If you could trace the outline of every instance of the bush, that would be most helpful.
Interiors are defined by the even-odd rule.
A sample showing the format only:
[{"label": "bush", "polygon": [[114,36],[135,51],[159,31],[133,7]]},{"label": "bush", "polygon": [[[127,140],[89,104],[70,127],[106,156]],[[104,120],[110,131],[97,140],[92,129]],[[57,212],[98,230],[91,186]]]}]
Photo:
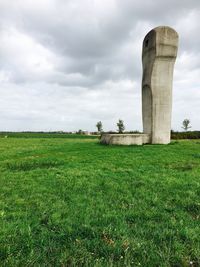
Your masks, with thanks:
[{"label": "bush", "polygon": [[193,131],[183,132],[179,132],[171,131],[171,139],[177,140],[180,139],[200,139],[200,131]]}]

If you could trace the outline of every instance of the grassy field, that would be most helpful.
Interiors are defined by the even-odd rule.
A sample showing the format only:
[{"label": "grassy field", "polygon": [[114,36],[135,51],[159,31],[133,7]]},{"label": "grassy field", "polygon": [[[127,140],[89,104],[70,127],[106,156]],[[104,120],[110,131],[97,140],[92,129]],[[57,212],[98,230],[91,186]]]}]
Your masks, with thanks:
[{"label": "grassy field", "polygon": [[[80,139],[88,139],[88,135],[87,135],[81,134],[83,135],[77,134],[72,134],[60,133],[56,133],[48,132],[50,133],[40,132],[0,132],[0,138],[10,137],[19,138],[55,138]],[[90,135],[89,138],[91,139],[95,139],[98,137],[94,135]]]},{"label": "grassy field", "polygon": [[97,138],[15,138],[9,137],[0,139],[0,266],[132,266],[188,266],[193,267],[200,266],[200,140],[188,141],[174,141],[169,145],[152,145],[123,147],[119,146],[104,146],[99,144]]}]

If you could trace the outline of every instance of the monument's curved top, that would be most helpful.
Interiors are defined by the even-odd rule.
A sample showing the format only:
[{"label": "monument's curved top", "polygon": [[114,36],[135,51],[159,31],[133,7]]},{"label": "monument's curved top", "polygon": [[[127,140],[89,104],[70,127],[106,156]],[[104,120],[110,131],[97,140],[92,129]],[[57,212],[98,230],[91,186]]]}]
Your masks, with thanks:
[{"label": "monument's curved top", "polygon": [[177,54],[178,42],[178,34],[173,28],[166,26],[159,26],[149,31],[151,32],[148,32],[144,39],[143,44],[143,51],[142,55],[143,57],[148,53],[151,51],[154,51],[156,57],[157,56],[168,57],[172,57],[176,58]]}]

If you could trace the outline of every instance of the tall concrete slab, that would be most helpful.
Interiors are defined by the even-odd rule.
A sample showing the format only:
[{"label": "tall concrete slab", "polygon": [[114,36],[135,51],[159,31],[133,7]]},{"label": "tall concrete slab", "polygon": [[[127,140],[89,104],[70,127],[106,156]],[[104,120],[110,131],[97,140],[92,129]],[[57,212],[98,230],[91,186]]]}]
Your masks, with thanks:
[{"label": "tall concrete slab", "polygon": [[172,99],[172,93],[173,71],[178,49],[178,33],[173,29],[166,26],[160,26],[150,31],[145,37],[143,42],[142,61],[143,67],[142,90],[142,104],[143,126],[143,130],[144,134],[149,134],[151,139],[149,143],[158,144],[166,144],[170,142],[171,121]]}]

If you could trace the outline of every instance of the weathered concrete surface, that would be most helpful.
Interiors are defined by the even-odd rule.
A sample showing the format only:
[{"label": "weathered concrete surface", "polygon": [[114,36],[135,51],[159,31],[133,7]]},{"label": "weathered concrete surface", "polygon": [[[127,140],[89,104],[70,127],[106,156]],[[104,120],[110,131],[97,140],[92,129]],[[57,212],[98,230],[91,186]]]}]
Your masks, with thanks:
[{"label": "weathered concrete surface", "polygon": [[101,137],[100,142],[103,144],[120,145],[140,145],[145,144],[150,142],[150,135],[148,134],[103,134]]},{"label": "weathered concrete surface", "polygon": [[143,44],[142,58],[143,68],[142,91],[142,103],[143,125],[143,132],[152,136],[150,142],[154,144],[166,144],[170,142],[171,120],[172,98],[172,87],[174,63],[177,55],[178,43],[178,35],[176,31],[169,27],[161,26],[150,31],[144,39]]}]

